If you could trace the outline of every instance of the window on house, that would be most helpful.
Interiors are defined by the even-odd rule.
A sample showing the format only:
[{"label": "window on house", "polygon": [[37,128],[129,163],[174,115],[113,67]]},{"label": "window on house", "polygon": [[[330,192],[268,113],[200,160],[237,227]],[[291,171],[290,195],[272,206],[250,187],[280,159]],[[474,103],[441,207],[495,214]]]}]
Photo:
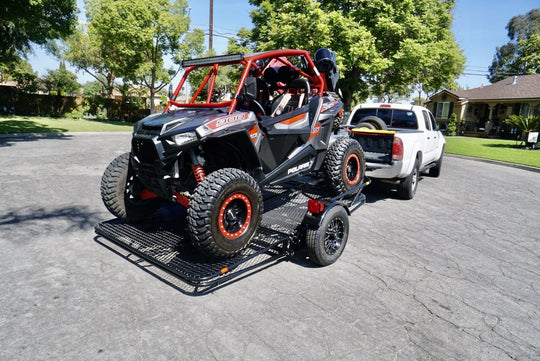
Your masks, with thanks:
[{"label": "window on house", "polygon": [[523,103],[521,106],[520,111],[520,115],[524,117],[528,117],[529,115],[529,104],[527,103]]},{"label": "window on house", "polygon": [[448,119],[450,107],[450,102],[439,102],[441,103],[437,103],[436,117],[440,119]]}]

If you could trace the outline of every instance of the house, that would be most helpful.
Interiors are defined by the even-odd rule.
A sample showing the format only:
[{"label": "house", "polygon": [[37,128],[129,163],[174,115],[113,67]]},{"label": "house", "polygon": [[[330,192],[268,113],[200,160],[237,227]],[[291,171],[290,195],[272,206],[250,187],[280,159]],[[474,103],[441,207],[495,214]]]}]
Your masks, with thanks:
[{"label": "house", "polygon": [[479,136],[490,136],[506,138],[512,138],[519,133],[503,123],[509,115],[535,116],[540,115],[540,74],[532,74],[509,77],[500,81],[487,86],[460,91],[444,90],[435,94],[428,99],[426,105],[433,113],[439,123],[446,123],[453,112],[457,115],[458,124],[461,124],[461,134]]}]

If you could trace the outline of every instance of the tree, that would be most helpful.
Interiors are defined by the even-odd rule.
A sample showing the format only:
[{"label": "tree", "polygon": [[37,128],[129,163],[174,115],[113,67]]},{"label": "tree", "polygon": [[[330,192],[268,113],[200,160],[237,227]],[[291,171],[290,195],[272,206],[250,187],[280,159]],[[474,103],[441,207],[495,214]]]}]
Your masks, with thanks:
[{"label": "tree", "polygon": [[20,53],[27,52],[31,47],[31,42],[42,45],[50,40],[65,37],[72,33],[77,23],[77,9],[75,0],[2,0],[0,3],[0,63],[3,63],[15,60]]},{"label": "tree", "polygon": [[120,70],[114,56],[106,56],[113,55],[102,51],[99,42],[98,38],[94,32],[88,32],[88,26],[80,25],[73,34],[65,40],[66,48],[63,53],[63,58],[78,69],[84,71],[94,77],[98,83],[100,83],[105,91],[105,96],[112,99],[113,90],[115,85],[116,73]]},{"label": "tree", "polygon": [[45,78],[45,86],[50,94],[56,94],[56,104],[55,111],[57,115],[62,115],[65,102],[64,95],[69,95],[75,93],[80,88],[80,84],[77,81],[77,75],[67,70],[64,62],[61,62],[58,70],[50,70]]},{"label": "tree", "polygon": [[496,52],[489,70],[488,80],[493,83],[513,75],[540,73],[540,57],[539,53],[540,49],[540,9],[533,9],[526,14],[512,17],[506,27],[510,41],[506,44],[496,48]]},{"label": "tree", "polygon": [[451,30],[453,1],[445,0],[404,1],[400,0],[361,0],[354,2],[343,0],[302,1],[272,0],[250,0],[251,4],[258,7],[250,13],[255,27],[251,34],[261,50],[283,47],[303,48],[312,52],[321,47],[329,47],[336,52],[341,75],[338,86],[342,91],[346,109],[350,107],[352,101],[367,97],[370,93],[378,96],[409,95],[413,84],[422,84],[425,90],[440,89],[445,86],[450,86],[463,70],[465,59],[454,39]]},{"label": "tree", "polygon": [[100,51],[104,58],[114,60],[116,76],[131,80],[146,87],[150,94],[150,110],[154,111],[154,98],[156,93],[168,84],[174,71],[164,68],[164,58],[169,55],[175,62],[191,53],[196,53],[201,50],[204,36],[201,30],[187,33],[190,20],[187,14],[187,0],[176,0],[172,3],[168,0],[157,0],[150,2],[143,0],[87,0],[86,4],[89,23],[89,33],[95,34]]}]

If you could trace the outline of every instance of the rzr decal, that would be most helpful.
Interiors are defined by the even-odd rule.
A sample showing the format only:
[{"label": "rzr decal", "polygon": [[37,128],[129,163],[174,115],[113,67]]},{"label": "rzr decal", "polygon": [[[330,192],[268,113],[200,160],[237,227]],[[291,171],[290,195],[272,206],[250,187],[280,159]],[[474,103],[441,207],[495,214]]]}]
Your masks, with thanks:
[{"label": "rzr decal", "polygon": [[239,122],[248,118],[248,113],[242,113],[240,114],[232,115],[216,119],[206,124],[205,126],[211,130],[216,130],[216,129],[224,127],[234,123]]}]

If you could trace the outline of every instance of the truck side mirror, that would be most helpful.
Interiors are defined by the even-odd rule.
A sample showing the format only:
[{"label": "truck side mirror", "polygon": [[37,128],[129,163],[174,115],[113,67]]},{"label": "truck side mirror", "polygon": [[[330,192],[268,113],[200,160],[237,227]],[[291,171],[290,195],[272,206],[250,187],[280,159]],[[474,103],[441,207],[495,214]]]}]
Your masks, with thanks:
[{"label": "truck side mirror", "polygon": [[173,83],[169,84],[168,93],[168,98],[171,99],[172,99],[174,94],[173,93],[173,88],[172,84]]}]

